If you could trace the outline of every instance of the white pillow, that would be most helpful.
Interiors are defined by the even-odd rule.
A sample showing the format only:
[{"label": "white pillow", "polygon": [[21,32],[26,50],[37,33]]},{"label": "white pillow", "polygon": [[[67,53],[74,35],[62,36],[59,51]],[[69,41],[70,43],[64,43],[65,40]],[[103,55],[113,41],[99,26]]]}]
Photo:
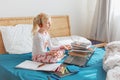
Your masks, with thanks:
[{"label": "white pillow", "polygon": [[92,45],[92,42],[86,38],[81,36],[74,35],[70,37],[72,38],[71,39],[74,41],[75,41],[88,44]]},{"label": "white pillow", "polygon": [[56,37],[51,39],[52,44],[55,45],[71,45],[71,43],[75,41],[89,44],[91,45],[92,44],[91,41],[86,38],[79,36],[71,35],[73,36],[60,37]]},{"label": "white pillow", "polygon": [[8,27],[3,27],[1,30],[3,41],[6,51],[11,54],[20,54],[25,53],[32,52],[32,35],[31,31],[32,29],[32,25],[26,24],[19,24],[19,25]]}]

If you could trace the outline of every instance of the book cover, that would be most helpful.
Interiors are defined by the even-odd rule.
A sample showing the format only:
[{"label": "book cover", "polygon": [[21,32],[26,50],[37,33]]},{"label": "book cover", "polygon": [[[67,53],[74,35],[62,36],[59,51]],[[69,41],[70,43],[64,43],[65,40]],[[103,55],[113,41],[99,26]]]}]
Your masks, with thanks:
[{"label": "book cover", "polygon": [[74,43],[71,43],[72,48],[84,49],[88,49],[91,45],[86,43],[76,42],[72,42]]},{"label": "book cover", "polygon": [[88,56],[89,53],[85,52],[69,52],[69,55],[74,56],[84,57]]},{"label": "book cover", "polygon": [[96,47],[94,46],[90,46],[89,48],[85,49],[77,47],[73,47],[70,51],[71,52],[83,52],[84,53],[91,52],[91,53],[95,51]]},{"label": "book cover", "polygon": [[54,75],[59,77],[63,77],[74,74],[78,72],[78,70],[74,69],[76,70],[72,70],[69,66],[68,68],[68,65],[63,64],[61,65],[62,69],[61,67],[60,70],[53,73]]}]

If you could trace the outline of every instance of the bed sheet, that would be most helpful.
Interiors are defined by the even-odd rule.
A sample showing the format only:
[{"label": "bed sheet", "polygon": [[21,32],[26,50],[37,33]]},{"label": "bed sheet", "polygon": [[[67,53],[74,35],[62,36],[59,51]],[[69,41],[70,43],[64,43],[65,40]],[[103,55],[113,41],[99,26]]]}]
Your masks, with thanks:
[{"label": "bed sheet", "polygon": [[[26,53],[28,54],[0,54],[0,80],[48,80],[48,78],[47,76],[49,76],[53,74],[49,72],[40,71],[38,71],[23,69],[18,69],[14,67],[25,60],[31,60],[31,55],[32,57],[31,53]],[[97,48],[94,53],[93,55],[87,64],[87,67],[81,68],[83,67],[79,68],[79,72],[75,74],[63,77],[64,78],[58,78],[61,80],[105,80],[106,76],[106,72],[103,70],[102,65],[102,60],[105,52],[104,48]],[[51,80],[56,80],[53,78],[51,78]]]}]

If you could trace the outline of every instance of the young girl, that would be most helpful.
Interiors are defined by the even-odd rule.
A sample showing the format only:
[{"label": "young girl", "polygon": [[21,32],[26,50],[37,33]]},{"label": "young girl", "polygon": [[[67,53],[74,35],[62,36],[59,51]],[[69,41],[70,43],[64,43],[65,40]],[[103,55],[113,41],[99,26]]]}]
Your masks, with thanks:
[{"label": "young girl", "polygon": [[44,62],[49,63],[53,62],[57,62],[58,60],[64,56],[64,50],[62,49],[67,49],[71,46],[53,46],[50,40],[50,37],[48,31],[51,26],[51,20],[50,16],[44,13],[41,13],[35,17],[33,21],[33,27],[32,31],[33,35],[33,46],[32,55],[32,59],[33,61]]}]

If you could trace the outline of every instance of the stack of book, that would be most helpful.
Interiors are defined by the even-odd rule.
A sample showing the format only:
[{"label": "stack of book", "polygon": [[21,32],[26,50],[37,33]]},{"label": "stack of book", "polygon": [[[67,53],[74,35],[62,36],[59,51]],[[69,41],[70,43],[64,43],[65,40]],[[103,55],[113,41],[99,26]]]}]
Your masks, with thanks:
[{"label": "stack of book", "polygon": [[71,52],[92,52],[91,45],[86,43],[74,42],[72,43],[71,44],[72,47]]},{"label": "stack of book", "polygon": [[86,66],[87,63],[89,59],[90,59],[96,48],[95,46],[85,43],[76,42],[72,42],[74,43],[71,43],[72,48],[69,53],[69,55],[65,61],[64,62],[64,63],[77,65],[80,66]]}]

